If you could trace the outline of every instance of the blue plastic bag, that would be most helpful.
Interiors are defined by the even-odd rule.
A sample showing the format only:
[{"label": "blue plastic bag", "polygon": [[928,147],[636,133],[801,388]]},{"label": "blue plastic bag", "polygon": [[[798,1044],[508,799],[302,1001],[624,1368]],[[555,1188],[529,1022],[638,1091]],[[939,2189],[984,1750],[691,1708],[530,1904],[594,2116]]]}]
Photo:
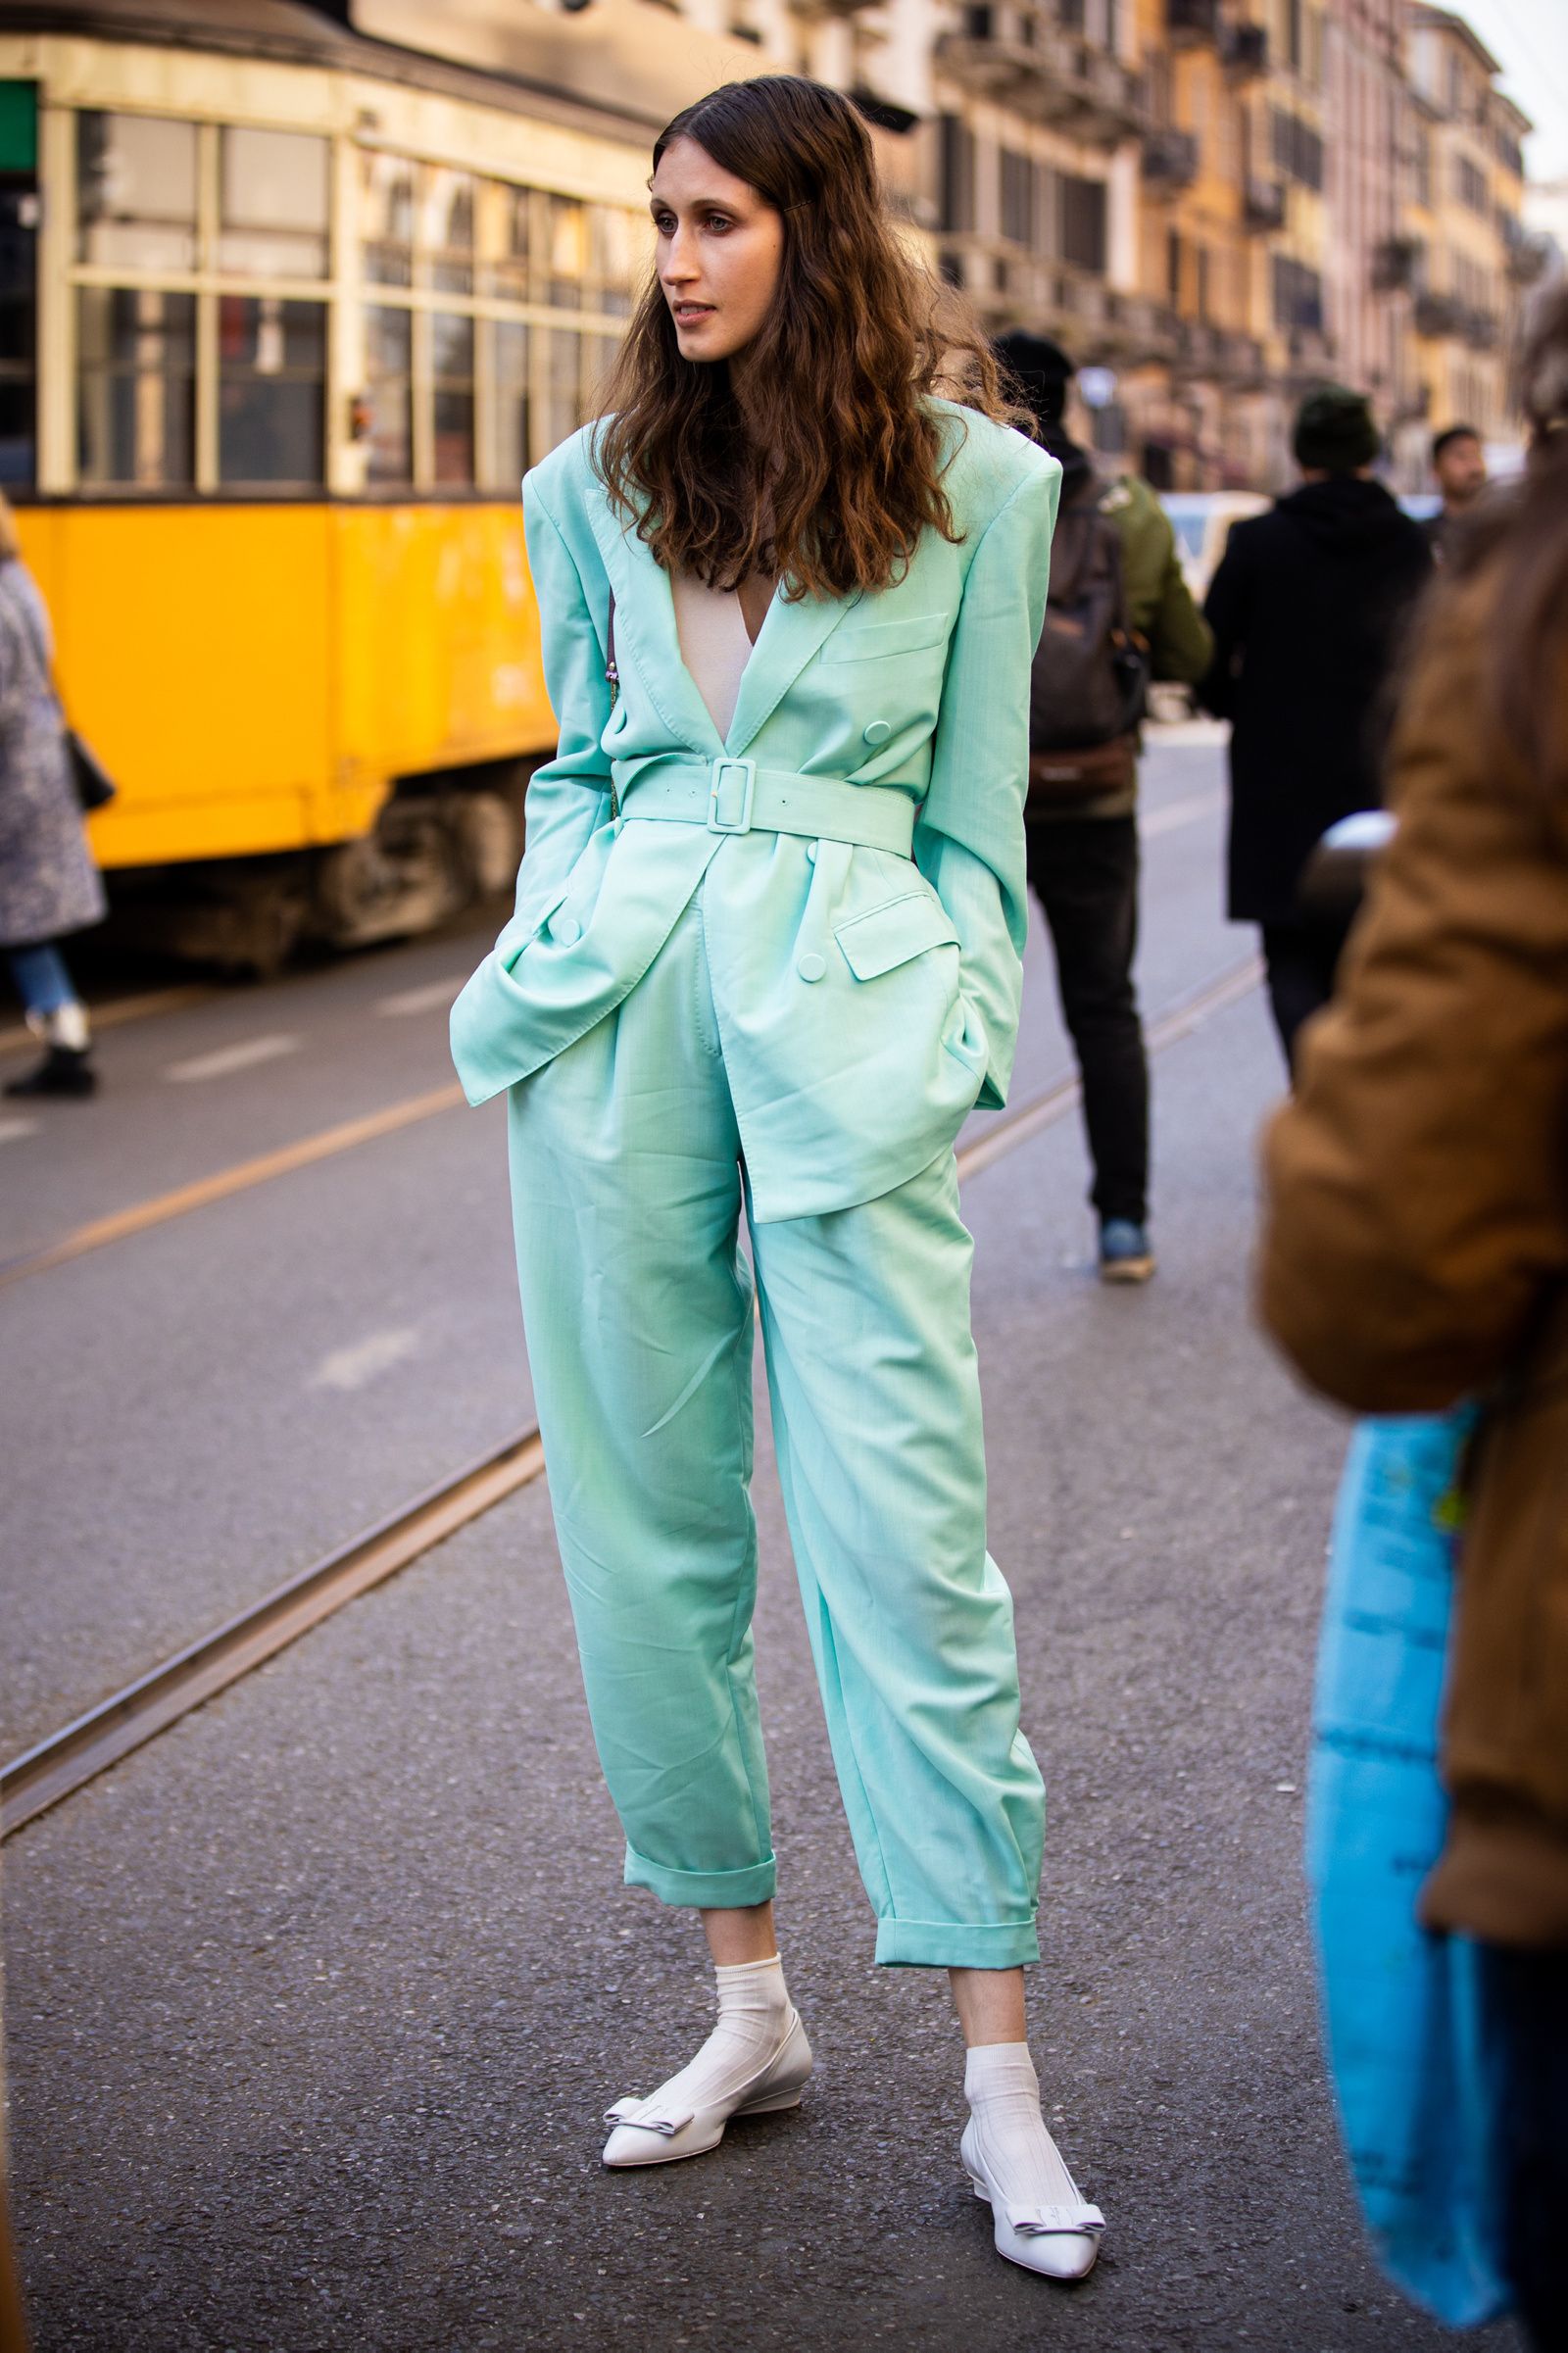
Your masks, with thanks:
[{"label": "blue plastic bag", "polygon": [[1326,2039],[1341,2124],[1362,2209],[1381,2263],[1402,2289],[1451,2328],[1479,2324],[1504,2311],[1511,2300],[1500,2270],[1492,2142],[1495,2100],[1481,2031],[1477,1950],[1466,1938],[1426,1933],[1415,1918],[1417,1891],[1443,1847],[1447,1802],[1438,1775],[1439,1730],[1453,1594],[1455,1475],[1475,1415],[1469,1407],[1446,1416],[1367,1420],[1354,1432],[1337,1503],[1318,1658],[1305,1852]]}]

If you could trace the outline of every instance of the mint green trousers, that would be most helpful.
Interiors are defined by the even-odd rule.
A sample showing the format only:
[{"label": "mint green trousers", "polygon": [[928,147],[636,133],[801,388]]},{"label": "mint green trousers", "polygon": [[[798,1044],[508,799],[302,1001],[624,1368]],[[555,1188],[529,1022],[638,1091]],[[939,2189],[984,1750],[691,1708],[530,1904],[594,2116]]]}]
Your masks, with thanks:
[{"label": "mint green trousers", "polygon": [[[751,1498],[754,1279],[739,1246],[745,1169],[705,954],[700,891],[643,978],[616,1009],[510,1093],[511,1167],[522,1308],[552,1499],[598,1752],[628,1842],[624,1876],[673,1905],[749,1906],[774,1894],[775,1865],[751,1635],[758,1544]],[[829,1214],[750,1226],[782,1494],[837,1773],[884,1963],[1004,1967],[1033,1960],[1044,1817],[1042,1778],[1021,1731],[1010,1594],[986,1546],[982,1417],[969,1312],[971,1241],[959,1218],[952,1151],[893,1193]]]}]

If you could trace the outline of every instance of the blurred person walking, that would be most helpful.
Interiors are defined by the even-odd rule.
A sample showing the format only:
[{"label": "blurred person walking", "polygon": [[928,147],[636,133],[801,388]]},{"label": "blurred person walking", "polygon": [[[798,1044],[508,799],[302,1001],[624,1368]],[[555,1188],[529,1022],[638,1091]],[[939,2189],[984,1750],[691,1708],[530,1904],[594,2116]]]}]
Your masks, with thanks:
[{"label": "blurred person walking", "polygon": [[1470,514],[1488,486],[1488,472],[1482,441],[1474,426],[1456,422],[1436,434],[1431,445],[1432,469],[1443,501],[1440,511],[1421,524],[1436,562],[1445,563],[1449,556],[1454,530]]},{"label": "blurred person walking", "polygon": [[[1137,823],[1137,725],[1088,760],[1035,759],[1056,781],[1033,786],[1025,811],[1029,877],[1052,938],[1060,1005],[1080,1070],[1084,1121],[1093,1172],[1090,1200],[1099,1219],[1099,1270],[1104,1281],[1137,1284],[1154,1273],[1155,1258],[1149,1231],[1150,1090],[1148,1063],[1133,976],[1139,925],[1140,856]],[[1041,444],[1062,466],[1061,508],[1053,559],[1055,587],[1036,663],[1035,709],[1049,709],[1059,670],[1052,624],[1061,594],[1089,581],[1099,540],[1109,539],[1109,564],[1121,568],[1112,590],[1153,678],[1197,684],[1212,661],[1213,639],[1185,583],[1169,519],[1151,487],[1130,474],[1100,483],[1091,455],[1068,431],[1066,408],[1075,366],[1058,344],[1017,328],[996,341],[996,354],[1035,417]],[[1075,611],[1066,625],[1083,627]]]},{"label": "blurred person walking", "polygon": [[796,2106],[813,2063],[778,1956],[768,1788],[752,1664],[758,1541],[750,1496],[753,1301],[758,1297],[786,1512],[833,1749],[882,1964],[948,1969],[967,2046],[962,2158],[1008,2260],[1058,2279],[1090,2270],[1103,2218],[1081,2198],[1046,2126],[1026,2036],[1023,1963],[1035,1961],[1045,1792],[1022,1732],[1010,1595],[986,1547],[984,1448],[954,1142],[973,1103],[1004,1102],[1013,1056],[1026,920],[1024,825],[1029,667],[1041,627],[1059,468],[1007,422],[989,347],[903,253],[880,194],[867,128],[846,97],[801,77],[767,76],[722,88],[679,115],[655,143],[651,196],[658,264],[625,341],[609,418],[574,435],[526,477],[524,513],[561,750],[532,779],[515,915],[453,1009],[454,1058],[472,1102],[508,1090],[519,1286],[556,1521],[601,1761],[627,1838],[625,1879],[702,1916],[716,1973],[719,2024],[693,2059],[650,2093],[612,2104],[607,2166],[659,2165],[713,2149],[731,2117]]},{"label": "blurred person walking", "polygon": [[20,554],[14,516],[0,494],[0,944],[23,1004],[26,1025],[47,1049],[41,1062],[4,1088],[7,1097],[85,1097],[96,1091],[87,1015],[58,946],[61,937],[98,923],[107,911],[104,889],[87,844],[64,716],[51,678],[52,638],[45,604]]},{"label": "blurred person walking", "polygon": [[1314,1386],[1365,1414],[1436,1413],[1471,1397],[1483,1402],[1479,1438],[1469,1456],[1444,1733],[1444,1773],[1451,1800],[1445,1852],[1419,1899],[1424,1923],[1482,1941],[1487,2028],[1502,2069],[1502,2178],[1496,2187],[1507,2269],[1537,2347],[1568,2346],[1568,295],[1562,289],[1539,317],[1522,369],[1533,445],[1525,481],[1467,534],[1426,623],[1392,760],[1389,793],[1398,817],[1334,1005],[1304,1041],[1298,1099],[1275,1118],[1265,1145],[1269,1207],[1259,1285],[1264,1321]]},{"label": "blurred person walking", "polygon": [[1294,1070],[1297,1035],[1303,1021],[1329,1000],[1348,927],[1343,919],[1304,912],[1298,896],[1302,867],[1328,827],[1354,811],[1378,807],[1390,673],[1432,562],[1422,531],[1369,472],[1380,444],[1366,399],[1340,386],[1309,393],[1298,409],[1292,442],[1303,484],[1264,515],[1235,523],[1203,608],[1216,639],[1213,662],[1200,691],[1209,710],[1232,722],[1228,909],[1231,918],[1259,924],[1271,1005],[1288,1066]]}]

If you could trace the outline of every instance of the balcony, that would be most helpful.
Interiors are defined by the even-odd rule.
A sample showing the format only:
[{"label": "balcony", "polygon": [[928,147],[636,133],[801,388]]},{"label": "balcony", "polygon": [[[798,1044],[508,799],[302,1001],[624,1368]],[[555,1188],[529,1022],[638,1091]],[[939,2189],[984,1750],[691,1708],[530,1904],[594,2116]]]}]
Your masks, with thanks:
[{"label": "balcony", "polygon": [[1141,166],[1143,178],[1152,186],[1171,192],[1190,186],[1197,176],[1200,161],[1198,140],[1192,133],[1170,128],[1160,128],[1148,133],[1142,149]]},{"label": "balcony", "polygon": [[1200,319],[1183,319],[1177,322],[1175,358],[1184,373],[1235,385],[1262,382],[1264,374],[1263,350],[1251,337]]},{"label": "balcony", "polygon": [[1425,250],[1420,241],[1412,238],[1394,237],[1383,240],[1374,248],[1370,275],[1371,290],[1375,293],[1387,293],[1413,286],[1419,273]]},{"label": "balcony", "polygon": [[1101,45],[1069,30],[1038,5],[967,5],[960,30],[940,36],[935,53],[938,69],[979,95],[996,101],[1018,115],[1094,144],[1113,145],[1144,128],[1147,121],[1139,77]]},{"label": "balcony", "polygon": [[1451,296],[1423,289],[1417,292],[1414,305],[1414,322],[1417,334],[1427,338],[1440,338],[1457,334],[1461,331],[1464,315],[1462,306]]},{"label": "balcony", "polygon": [[1259,175],[1250,175],[1245,187],[1243,221],[1248,231],[1272,232],[1283,229],[1286,220],[1287,198],[1283,181]]},{"label": "balcony", "polygon": [[1532,285],[1542,274],[1550,259],[1551,241],[1545,236],[1530,232],[1517,217],[1504,211],[1499,215],[1498,227],[1505,252],[1507,274],[1515,285]]},{"label": "balcony", "polygon": [[1168,37],[1173,46],[1193,45],[1207,42],[1217,42],[1220,36],[1220,21],[1218,0],[1166,0],[1166,28]]},{"label": "balcony", "polygon": [[1222,61],[1228,73],[1237,80],[1251,78],[1266,72],[1268,64],[1267,32],[1263,25],[1247,23],[1229,23],[1222,27],[1220,38]]}]

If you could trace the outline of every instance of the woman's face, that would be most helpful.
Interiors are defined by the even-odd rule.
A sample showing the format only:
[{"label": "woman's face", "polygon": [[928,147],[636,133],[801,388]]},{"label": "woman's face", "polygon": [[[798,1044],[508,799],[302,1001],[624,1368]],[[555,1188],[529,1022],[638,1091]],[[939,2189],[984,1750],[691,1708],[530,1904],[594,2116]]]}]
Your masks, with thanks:
[{"label": "woman's face", "polygon": [[710,364],[736,356],[754,340],[769,311],[779,279],[783,252],[784,221],[748,183],[722,169],[694,139],[680,137],[666,149],[651,181],[651,209],[658,238],[658,274],[675,324],[681,357]]}]

